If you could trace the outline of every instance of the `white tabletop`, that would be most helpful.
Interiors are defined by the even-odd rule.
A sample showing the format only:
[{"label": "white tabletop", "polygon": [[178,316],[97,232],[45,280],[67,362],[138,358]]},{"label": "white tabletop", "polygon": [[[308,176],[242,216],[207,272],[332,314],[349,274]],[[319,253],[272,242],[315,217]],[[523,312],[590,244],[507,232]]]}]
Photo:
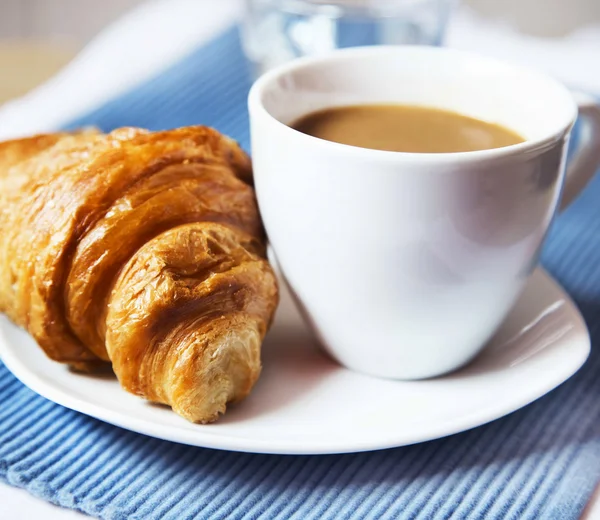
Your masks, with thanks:
[{"label": "white tabletop", "polygon": [[6,520],[35,520],[39,519],[50,520],[74,520],[88,517],[84,514],[71,510],[59,507],[38,498],[30,494],[26,490],[16,488],[4,483],[0,483],[0,518]]}]

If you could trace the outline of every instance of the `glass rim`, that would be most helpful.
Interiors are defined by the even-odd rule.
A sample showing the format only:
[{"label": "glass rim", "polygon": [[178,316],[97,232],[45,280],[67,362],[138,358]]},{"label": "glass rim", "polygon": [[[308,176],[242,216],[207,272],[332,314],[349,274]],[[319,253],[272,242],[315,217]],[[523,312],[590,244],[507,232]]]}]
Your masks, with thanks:
[{"label": "glass rim", "polygon": [[396,16],[403,11],[420,6],[435,4],[445,7],[449,6],[456,0],[338,0],[246,0],[246,4],[254,4],[275,7],[289,14],[302,15],[322,15],[332,18],[339,18],[352,16],[390,17]]}]

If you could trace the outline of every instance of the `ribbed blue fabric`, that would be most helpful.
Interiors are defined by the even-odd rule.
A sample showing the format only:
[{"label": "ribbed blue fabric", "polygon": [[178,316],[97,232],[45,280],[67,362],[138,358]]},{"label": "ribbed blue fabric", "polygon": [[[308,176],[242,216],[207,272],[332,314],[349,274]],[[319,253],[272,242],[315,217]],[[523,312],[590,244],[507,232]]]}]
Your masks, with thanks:
[{"label": "ribbed blue fabric", "polygon": [[[55,405],[25,388],[0,364],[0,477],[52,502],[107,519],[254,519],[258,518],[335,519],[481,519],[577,519],[600,478],[600,203],[600,179],[596,179],[582,197],[556,221],[544,254],[544,264],[568,290],[584,313],[592,334],[594,350],[590,360],[575,377],[545,397],[522,410],[480,428],[437,441],[397,449],[349,455],[315,456],[278,456],[243,454],[188,447],[132,433]],[[123,125],[137,125],[155,129],[200,123],[213,125],[248,146],[246,96],[250,81],[235,29],[230,30],[154,79],[75,122],[71,125],[96,124],[106,130]]]}]

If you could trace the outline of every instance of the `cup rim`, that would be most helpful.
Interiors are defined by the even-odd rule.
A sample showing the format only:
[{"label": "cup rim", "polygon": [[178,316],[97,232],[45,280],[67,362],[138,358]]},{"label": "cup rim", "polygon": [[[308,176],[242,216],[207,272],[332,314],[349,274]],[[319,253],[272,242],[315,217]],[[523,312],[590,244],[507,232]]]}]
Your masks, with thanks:
[{"label": "cup rim", "polygon": [[[337,49],[323,55],[297,58],[266,72],[254,82],[248,95],[248,107],[251,117],[259,117],[282,132],[309,145],[326,148],[332,151],[386,161],[409,160],[417,162],[477,161],[504,158],[517,154],[521,155],[536,154],[549,148],[570,131],[578,115],[578,108],[571,92],[565,85],[551,76],[534,68],[521,65],[475,52],[443,47],[419,45],[379,45]],[[535,76],[562,92],[566,101],[571,105],[571,114],[558,131],[554,129],[542,137],[503,147],[473,151],[430,153],[404,152],[369,149],[330,141],[303,133],[281,122],[268,111],[262,101],[262,94],[268,86],[290,72],[319,64],[377,54],[405,54],[413,52],[454,54],[471,59],[485,60],[490,63],[522,73]]]}]

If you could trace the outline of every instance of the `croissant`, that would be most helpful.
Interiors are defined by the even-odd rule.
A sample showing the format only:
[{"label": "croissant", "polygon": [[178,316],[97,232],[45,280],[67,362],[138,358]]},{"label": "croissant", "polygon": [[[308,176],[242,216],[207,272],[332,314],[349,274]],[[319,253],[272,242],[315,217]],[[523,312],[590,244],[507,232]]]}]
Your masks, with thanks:
[{"label": "croissant", "polygon": [[191,127],[154,133],[134,128],[122,128],[105,135],[93,129],[75,133],[58,133],[0,143],[0,309],[15,323],[27,330],[50,358],[85,371],[111,366],[125,390],[154,402],[170,405],[174,411],[192,422],[213,422],[228,404],[246,397],[260,374],[260,346],[272,319],[278,300],[277,280],[265,256],[265,238],[254,194],[250,160],[234,141],[207,127]]}]

